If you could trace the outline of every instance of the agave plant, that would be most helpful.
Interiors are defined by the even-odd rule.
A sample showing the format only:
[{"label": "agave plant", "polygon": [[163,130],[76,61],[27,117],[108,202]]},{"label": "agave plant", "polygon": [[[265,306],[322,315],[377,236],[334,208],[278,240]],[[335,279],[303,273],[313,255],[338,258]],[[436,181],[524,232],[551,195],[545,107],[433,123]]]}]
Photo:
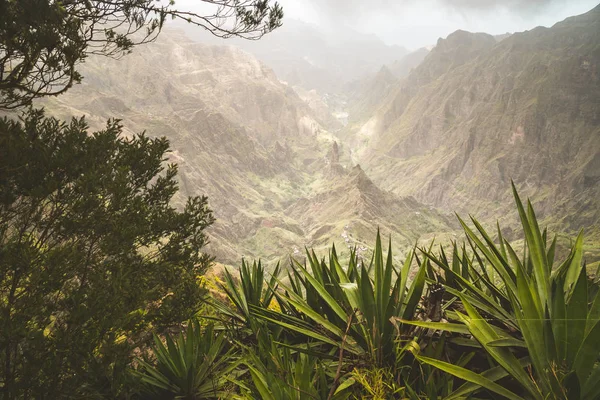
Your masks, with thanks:
[{"label": "agave plant", "polygon": [[248,352],[245,363],[250,373],[252,383],[251,385],[238,382],[246,398],[269,400],[347,400],[351,394],[351,387],[354,382],[353,378],[345,379],[338,385],[331,385],[334,379],[331,375],[334,370],[334,364],[325,359],[321,359],[303,352],[297,352],[287,347],[278,347],[272,342],[270,348],[261,348],[261,356],[251,351]]},{"label": "agave plant", "polygon": [[197,320],[193,320],[188,323],[186,334],[181,333],[174,341],[170,335],[166,335],[166,347],[158,336],[154,336],[155,343],[152,350],[156,358],[155,364],[140,360],[140,368],[135,372],[145,386],[149,395],[161,399],[180,399],[191,400],[213,398],[227,398],[228,393],[224,391],[225,386],[229,383],[230,375],[237,367],[239,363],[233,358],[232,349],[226,350],[227,343],[223,332],[216,334],[211,324],[202,329]]},{"label": "agave plant", "polygon": [[[453,261],[449,264],[444,255],[436,258],[428,252],[427,257],[445,272],[447,290],[459,299],[465,309],[452,314],[460,324],[446,324],[411,322],[415,325],[471,335],[496,365],[481,375],[462,367],[420,355],[416,356],[423,362],[436,367],[468,382],[452,394],[449,398],[460,398],[482,387],[510,399],[600,399],[600,299],[596,285],[589,291],[585,265],[582,261],[583,234],[579,234],[567,259],[554,269],[555,239],[548,246],[546,231],[541,232],[531,202],[524,207],[513,185],[514,195],[525,235],[526,248],[521,258],[498,231],[499,245],[495,244],[482,226],[472,218],[479,236],[461,220],[466,234],[473,246],[474,256],[470,257],[464,253],[460,258],[455,247]],[[509,375],[521,389],[518,394],[500,385],[496,381]],[[495,272],[496,280],[489,273],[488,268]]]},{"label": "agave plant", "polygon": [[378,233],[372,261],[368,266],[362,266],[356,252],[352,251],[346,269],[341,266],[335,248],[330,251],[328,263],[318,259],[314,252],[307,252],[307,265],[305,266],[294,260],[288,274],[289,283],[285,284],[278,280],[279,288],[274,294],[284,312],[277,312],[260,307],[250,306],[251,313],[272,324],[279,325],[286,333],[298,335],[304,339],[282,344],[298,352],[317,356],[336,363],[340,379],[332,381],[333,387],[342,386],[342,381],[349,382],[354,367],[367,368],[379,368],[390,371],[397,381],[396,387],[402,387],[403,379],[400,374],[411,369],[403,363],[414,363],[414,358],[405,348],[413,337],[403,337],[395,320],[403,318],[412,318],[418,307],[425,284],[425,270],[429,261],[425,260],[419,266],[413,280],[409,284],[409,273],[415,259],[411,251],[400,271],[393,266],[391,247],[384,259],[380,235]]},{"label": "agave plant", "polygon": [[250,306],[262,307],[268,308],[274,298],[274,294],[277,289],[277,280],[280,269],[279,263],[271,275],[270,281],[265,281],[266,277],[264,267],[260,261],[249,264],[243,259],[242,264],[239,270],[239,280],[237,283],[229,271],[225,269],[224,273],[225,284],[221,285],[221,289],[225,292],[231,302],[233,307],[226,306],[220,303],[213,303],[214,305],[221,314],[232,319],[238,323],[245,325],[251,320],[250,311]]}]

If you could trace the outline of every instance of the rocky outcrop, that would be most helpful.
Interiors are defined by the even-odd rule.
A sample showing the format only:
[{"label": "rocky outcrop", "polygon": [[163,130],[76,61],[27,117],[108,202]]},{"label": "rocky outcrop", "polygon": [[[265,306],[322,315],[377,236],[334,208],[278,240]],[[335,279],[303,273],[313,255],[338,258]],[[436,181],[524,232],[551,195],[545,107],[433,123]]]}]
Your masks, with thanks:
[{"label": "rocky outcrop", "polygon": [[[386,223],[374,211],[369,213],[369,221],[363,221],[362,202],[348,202],[342,189],[348,173],[341,164],[342,150],[327,129],[335,129],[340,123],[317,111],[326,102],[313,91],[303,99],[289,86],[281,82],[272,70],[247,53],[230,46],[211,46],[197,43],[176,32],[165,30],[156,42],[141,47],[121,60],[90,57],[82,68],[84,80],[65,95],[43,102],[49,113],[64,118],[85,114],[93,129],[102,129],[107,118],[120,117],[128,134],[146,131],[149,136],[167,136],[172,146],[168,161],[179,165],[180,191],[175,203],[180,206],[189,195],[207,195],[217,221],[209,230],[210,244],[207,250],[221,263],[236,265],[242,257],[261,258],[266,262],[285,258],[299,248],[330,243],[338,238],[344,227],[334,223],[340,215],[352,216],[354,223],[370,227],[363,232],[354,232],[356,237],[371,241],[377,223]],[[319,212],[311,216],[304,204],[316,204],[320,198],[325,202]],[[330,196],[332,186],[341,189]],[[415,230],[410,238],[419,237]]]},{"label": "rocky outcrop", "polygon": [[340,237],[334,238],[350,247],[372,245],[372,240],[378,229],[385,235],[392,235],[396,253],[406,251],[416,242],[430,234],[441,233],[450,234],[458,228],[454,220],[423,204],[411,197],[401,197],[377,187],[358,164],[348,169],[343,168],[339,169],[336,178],[328,181],[324,187],[313,195],[298,200],[286,210],[286,214],[299,222],[305,231],[311,233],[311,242],[316,246],[327,246],[332,240],[332,232],[337,233]]},{"label": "rocky outcrop", "polygon": [[[400,195],[413,195],[420,201],[450,210],[473,213],[494,218],[512,209],[509,180],[513,179],[524,195],[534,197],[542,216],[559,212],[577,220],[583,209],[586,217],[581,226],[596,229],[600,217],[599,186],[594,184],[598,172],[597,159],[600,152],[600,6],[586,14],[570,18],[550,28],[537,28],[527,32],[517,33],[498,42],[491,36],[458,31],[441,40],[419,66],[397,85],[394,94],[385,98],[382,106],[355,130],[357,136],[368,129],[369,143],[356,151],[357,159],[377,184]],[[582,206],[590,201],[594,206]]]}]

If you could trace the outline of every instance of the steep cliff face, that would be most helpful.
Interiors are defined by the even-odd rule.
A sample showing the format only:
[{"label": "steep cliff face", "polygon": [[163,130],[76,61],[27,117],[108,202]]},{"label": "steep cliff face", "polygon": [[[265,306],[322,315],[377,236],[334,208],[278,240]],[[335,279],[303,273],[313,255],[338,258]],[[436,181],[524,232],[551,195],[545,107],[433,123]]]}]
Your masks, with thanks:
[{"label": "steep cliff face", "polygon": [[[165,31],[157,42],[140,48],[121,60],[90,58],[83,69],[84,81],[64,95],[44,102],[49,114],[65,118],[85,114],[92,128],[100,129],[108,118],[120,117],[128,135],[144,131],[153,136],[166,136],[171,142],[169,161],[179,164],[181,190],[176,202],[180,204],[190,195],[207,195],[217,221],[209,230],[211,243],[208,250],[219,262],[236,265],[242,256],[270,261],[284,258],[305,246],[325,246],[334,241],[344,245],[343,232],[370,243],[379,224],[390,233],[392,224],[386,220],[383,207],[364,213],[363,193],[347,176],[348,172],[339,163],[339,148],[326,126],[338,123],[325,113],[314,112],[325,105],[313,102],[319,98],[307,93],[304,102],[289,85],[281,83],[271,70],[246,53],[233,47],[204,45],[193,42],[176,32]],[[440,226],[447,230],[446,218],[413,201],[415,209],[422,208],[431,224],[417,230],[410,213],[394,217],[395,225],[407,239],[397,242],[398,247],[407,246]],[[406,201],[388,192],[385,196],[385,204],[405,204]],[[345,229],[344,225],[366,227],[360,230]],[[373,201],[383,201],[372,194]]]},{"label": "steep cliff face", "polygon": [[377,184],[398,194],[413,195],[419,200],[447,209],[493,216],[511,206],[509,181],[513,179],[523,193],[535,199],[543,215],[558,211],[567,217],[561,223],[562,227],[576,226],[595,227],[600,218],[598,174],[598,162],[600,150],[600,6],[586,14],[568,19],[550,28],[539,28],[510,36],[498,43],[492,36],[459,31],[440,41],[419,67],[398,84],[393,95],[388,97],[374,114],[356,129],[355,134],[366,138],[354,154]]},{"label": "steep cliff face", "polygon": [[429,50],[426,48],[421,48],[406,55],[398,60],[394,61],[389,67],[392,72],[396,78],[401,79],[407,77],[412,70],[420,65],[429,53]]},{"label": "steep cliff face", "polygon": [[[331,142],[322,126],[313,116],[310,109],[293,90],[279,81],[271,70],[246,53],[236,48],[200,45],[175,32],[165,31],[157,42],[140,48],[123,59],[89,58],[83,69],[84,81],[63,96],[43,103],[50,114],[65,118],[75,115],[86,115],[92,128],[101,128],[108,118],[120,117],[128,135],[144,131],[153,136],[167,136],[173,150],[168,160],[178,164],[180,169],[180,193],[176,201],[181,204],[188,195],[207,195],[218,222],[210,230],[211,244],[209,250],[220,262],[237,263],[242,255],[259,256],[261,249],[245,248],[241,243],[256,234],[264,220],[276,214],[295,235],[294,239],[302,243],[302,232],[294,228],[294,222],[277,213],[284,209],[292,198],[303,195],[305,182],[325,165],[324,158]],[[272,231],[269,239],[278,242],[282,232]]]}]

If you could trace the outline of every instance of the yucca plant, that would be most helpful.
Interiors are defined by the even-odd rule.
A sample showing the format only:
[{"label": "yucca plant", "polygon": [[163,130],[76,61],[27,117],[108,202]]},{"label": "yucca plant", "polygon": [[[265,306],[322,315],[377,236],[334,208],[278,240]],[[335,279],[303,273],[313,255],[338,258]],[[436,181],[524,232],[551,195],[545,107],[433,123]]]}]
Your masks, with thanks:
[{"label": "yucca plant", "polygon": [[263,348],[258,352],[249,351],[245,363],[250,373],[251,384],[238,383],[242,389],[245,397],[251,399],[276,400],[344,400],[349,398],[354,379],[343,377],[341,384],[333,386],[335,366],[331,361],[323,359],[301,352],[294,351],[288,347],[278,347],[272,342],[270,348]]},{"label": "yucca plant", "polygon": [[162,399],[181,399],[190,400],[228,397],[228,393],[223,390],[229,382],[230,376],[238,365],[238,361],[234,359],[232,350],[227,343],[223,332],[217,334],[211,324],[202,329],[197,320],[190,320],[185,335],[181,333],[174,341],[169,334],[165,336],[166,347],[158,336],[154,336],[155,343],[152,349],[156,359],[154,363],[139,360],[139,368],[135,372],[145,386],[147,396]]},{"label": "yucca plant", "polygon": [[340,372],[344,377],[356,367],[367,368],[390,368],[400,383],[403,379],[399,375],[409,369],[399,359],[406,356],[408,366],[415,360],[409,352],[400,351],[413,337],[403,337],[395,320],[403,318],[411,318],[415,315],[425,284],[425,269],[429,261],[425,260],[419,266],[413,280],[409,284],[409,273],[415,259],[411,251],[400,271],[396,270],[392,261],[391,245],[384,259],[380,235],[378,233],[372,261],[368,266],[361,266],[362,260],[352,251],[346,269],[341,266],[335,248],[331,250],[328,263],[317,258],[314,252],[307,252],[307,265],[305,266],[294,260],[288,275],[289,283],[285,284],[279,281],[280,291],[274,292],[285,313],[276,312],[257,307],[250,307],[251,312],[268,322],[279,325],[286,331],[304,337],[304,343],[285,344],[297,351],[339,361]]},{"label": "yucca plant", "polygon": [[[556,239],[547,245],[547,233],[540,230],[532,205],[528,202],[526,211],[513,185],[514,195],[525,235],[525,251],[521,258],[499,232],[499,245],[495,244],[481,225],[473,218],[479,236],[461,220],[466,234],[473,245],[474,257],[469,257],[463,252],[460,271],[455,261],[450,265],[444,256],[435,257],[428,253],[428,257],[444,271],[449,292],[457,297],[464,308],[463,312],[457,311],[453,316],[462,324],[444,324],[412,322],[416,325],[471,335],[497,366],[482,374],[477,374],[465,368],[423,356],[417,356],[422,361],[469,382],[456,391],[450,398],[459,398],[479,388],[484,388],[510,399],[600,399],[600,299],[597,288],[589,290],[585,266],[582,260],[583,234],[579,234],[567,259],[553,270]],[[522,389],[517,393],[495,383],[499,379],[509,376]],[[496,279],[491,277],[487,268],[495,270]]]},{"label": "yucca plant", "polygon": [[224,275],[225,283],[220,285],[221,289],[225,292],[231,304],[229,305],[214,301],[212,304],[221,315],[234,321],[235,323],[249,327],[252,320],[250,312],[250,306],[268,308],[274,298],[274,294],[277,289],[277,280],[280,270],[279,263],[276,267],[268,281],[266,281],[265,269],[260,261],[249,264],[243,259],[242,264],[239,270],[239,281],[235,280],[229,271],[225,268]]},{"label": "yucca plant", "polygon": [[265,269],[260,261],[250,264],[243,260],[239,272],[239,280],[235,280],[231,273],[226,269],[224,273],[224,283],[220,285],[221,290],[227,295],[228,303],[215,299],[209,299],[209,303],[216,312],[216,318],[222,327],[226,327],[229,335],[240,341],[251,340],[256,341],[260,332],[269,329],[272,334],[282,329],[273,324],[268,329],[266,321],[258,318],[250,312],[252,307],[267,310],[278,300],[274,295],[278,286],[277,279],[280,272],[279,263],[268,280]]}]

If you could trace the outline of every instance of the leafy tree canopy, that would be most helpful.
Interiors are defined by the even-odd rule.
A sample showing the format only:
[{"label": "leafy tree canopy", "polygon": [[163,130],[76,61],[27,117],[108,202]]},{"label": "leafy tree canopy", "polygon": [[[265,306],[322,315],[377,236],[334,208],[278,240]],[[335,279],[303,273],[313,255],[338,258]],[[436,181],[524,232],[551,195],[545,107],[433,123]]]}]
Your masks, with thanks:
[{"label": "leafy tree canopy", "polygon": [[0,398],[55,398],[89,396],[91,391],[106,390],[109,398],[120,391],[119,382],[133,355],[132,350],[151,339],[151,330],[159,331],[192,317],[202,301],[202,290],[197,279],[209,267],[210,257],[200,252],[207,240],[203,230],[214,221],[205,197],[190,198],[182,211],[172,208],[170,201],[177,190],[175,165],[164,165],[168,142],[165,138],[151,139],[142,134],[129,138],[123,137],[118,120],[109,121],[104,131],[90,133],[83,118],[66,123],[44,116],[42,111],[29,111],[18,121],[0,119],[0,327]]},{"label": "leafy tree canopy", "polygon": [[281,25],[283,14],[281,7],[276,3],[271,4],[269,0],[198,0],[198,8],[207,11],[202,13],[176,9],[174,1],[152,0],[0,0],[0,109],[10,109],[29,104],[34,98],[61,94],[83,78],[76,69],[89,53],[118,57],[127,53],[136,45],[155,40],[167,18],[180,18],[199,26],[220,37],[236,36],[251,39],[257,39]]},{"label": "leafy tree canopy", "polygon": [[[0,399],[29,398],[122,398],[135,391],[135,379],[127,370],[135,354],[144,351],[154,332],[161,333],[193,316],[199,309],[204,293],[198,279],[209,266],[212,259],[201,251],[207,241],[204,231],[214,220],[205,197],[190,197],[182,210],[170,206],[177,189],[176,165],[165,165],[169,144],[165,138],[151,139],[143,134],[125,138],[119,120],[110,120],[104,130],[91,133],[83,117],[67,123],[45,117],[43,111],[29,109],[17,120],[0,118],[0,327]],[[76,69],[89,53],[119,57],[131,51],[134,46],[156,39],[167,18],[183,18],[221,37],[238,36],[254,40],[281,25],[282,11],[278,4],[263,0],[199,0],[203,14],[177,10],[173,1],[149,0],[0,0],[0,111],[29,105],[34,98],[61,94],[83,78]]]}]

